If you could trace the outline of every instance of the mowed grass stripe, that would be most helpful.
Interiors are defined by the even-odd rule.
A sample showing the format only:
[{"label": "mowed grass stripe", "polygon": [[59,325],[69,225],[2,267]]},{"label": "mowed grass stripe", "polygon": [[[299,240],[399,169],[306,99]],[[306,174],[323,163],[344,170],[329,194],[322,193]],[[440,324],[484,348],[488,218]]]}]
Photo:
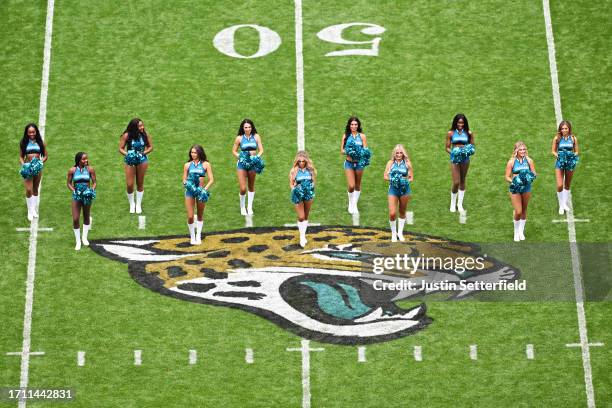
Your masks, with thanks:
[{"label": "mowed grass stripe", "polygon": [[[254,225],[282,224],[295,217],[285,190],[287,175],[295,150],[295,85],[293,37],[293,3],[245,4],[237,10],[224,4],[179,5],[153,1],[141,4],[106,3],[93,6],[74,2],[58,6],[55,25],[54,62],[47,132],[52,139],[58,166],[50,169],[45,188],[49,195],[50,224],[59,233],[42,238],[39,244],[48,256],[40,257],[38,300],[40,307],[35,315],[34,338],[50,352],[71,351],[64,362],[53,359],[32,362],[32,385],[57,378],[82,390],[77,406],[102,405],[159,405],[171,403],[240,406],[254,400],[259,404],[294,405],[300,401],[300,367],[286,366],[261,352],[250,376],[240,372],[244,365],[243,352],[246,345],[258,350],[271,341],[282,350],[295,338],[262,319],[219,307],[209,307],[165,298],[139,286],[128,276],[126,265],[111,262],[88,251],[73,252],[69,222],[69,195],[65,185],[65,174],[77,150],[88,151],[99,178],[98,197],[93,207],[95,223],[91,239],[186,233],[181,170],[191,143],[203,143],[213,165],[217,182],[206,211],[206,231],[239,227],[244,221],[239,214],[235,162],[230,150],[241,118],[252,117],[265,143],[267,168],[258,181]],[[154,138],[155,150],[151,155],[144,202],[147,230],[137,230],[137,219],[127,214],[121,158],[117,152],[118,136],[132,116],[141,116]],[[236,60],[221,54],[212,47],[212,37],[223,28],[255,20],[258,24],[272,28],[282,36],[284,42],[277,52],[258,60]],[[115,359],[95,359],[96,350],[122,350],[129,354],[136,349],[146,351],[142,366],[117,368]],[[167,363],[162,354],[157,360],[148,350],[181,350],[180,366],[169,365],[170,377],[156,375]],[[207,347],[200,359],[210,358],[209,364],[184,365],[184,349]],[[75,350],[88,350],[88,364],[80,371],[74,371]],[[175,378],[181,383],[202,386],[201,393],[183,393]],[[241,38],[251,50],[256,43],[250,38]],[[276,208],[269,203],[277,200],[282,203]],[[232,392],[225,392],[229,384],[234,384]],[[234,362],[232,350],[239,350]]]},{"label": "mowed grass stripe", "polygon": [[29,226],[26,214],[23,180],[19,174],[19,145],[26,123],[38,120],[38,115],[45,20],[45,8],[35,4],[24,5],[17,2],[4,2],[0,7],[2,18],[0,26],[0,59],[2,63],[0,69],[2,96],[0,103],[0,132],[4,147],[0,153],[0,170],[3,175],[3,193],[0,199],[0,206],[2,213],[0,220],[0,230],[4,232],[0,238],[0,245],[3,249],[4,258],[0,288],[0,308],[2,312],[0,336],[1,364],[3,368],[0,372],[0,386],[18,386],[20,374],[20,356],[6,356],[5,352],[21,351],[22,341],[24,301],[28,253],[28,233],[16,232],[15,228]]}]

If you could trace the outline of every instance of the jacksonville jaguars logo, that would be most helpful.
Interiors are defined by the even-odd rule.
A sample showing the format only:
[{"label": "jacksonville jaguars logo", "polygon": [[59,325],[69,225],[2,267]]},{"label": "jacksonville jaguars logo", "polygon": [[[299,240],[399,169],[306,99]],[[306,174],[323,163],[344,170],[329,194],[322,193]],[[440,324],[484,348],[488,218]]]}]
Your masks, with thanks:
[{"label": "jacksonville jaguars logo", "polygon": [[[322,342],[342,344],[368,344],[403,337],[423,329],[434,321],[426,315],[426,305],[419,299],[433,292],[426,283],[468,281],[472,280],[495,282],[517,280],[519,270],[487,257],[483,268],[459,272],[443,269],[420,269],[410,272],[403,269],[385,269],[383,274],[374,273],[374,260],[399,254],[417,257],[422,253],[447,258],[474,257],[480,254],[474,245],[422,234],[407,234],[405,242],[389,243],[387,230],[340,226],[309,227],[309,245],[304,249],[296,244],[296,230],[291,228],[250,228],[207,234],[201,245],[191,247],[188,237],[182,236],[91,241],[91,248],[99,254],[128,264],[129,274],[142,286],[165,295],[194,302],[231,307],[257,314],[302,337]],[[381,283],[399,283],[407,280],[422,282],[411,289],[379,290]],[[471,293],[465,291],[452,293],[451,298],[461,298]]]}]

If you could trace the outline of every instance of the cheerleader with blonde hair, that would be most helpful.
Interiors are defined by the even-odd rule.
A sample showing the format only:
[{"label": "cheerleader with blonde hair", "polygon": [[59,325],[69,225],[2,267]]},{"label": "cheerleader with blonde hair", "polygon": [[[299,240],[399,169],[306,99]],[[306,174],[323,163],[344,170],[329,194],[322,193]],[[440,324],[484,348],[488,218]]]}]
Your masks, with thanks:
[{"label": "cheerleader with blonde hair", "polygon": [[[407,152],[403,145],[398,144],[392,149],[391,158],[387,163],[384,174],[384,179],[389,181],[388,199],[389,219],[392,235],[391,240],[395,243],[398,239],[404,242],[403,230],[405,223],[405,216],[408,203],[411,198],[411,191],[410,184],[413,180],[413,169]],[[399,218],[397,218],[397,210],[399,206]]]},{"label": "cheerleader with blonde hair", "polygon": [[316,170],[306,151],[298,151],[295,157],[292,168],[289,173],[289,186],[291,190],[291,199],[294,204],[297,216],[297,223],[300,236],[300,246],[304,248],[307,242],[306,236],[306,232],[308,225],[308,219],[314,196],[314,189],[316,181]]},{"label": "cheerleader with blonde hair", "polygon": [[531,185],[536,176],[536,172],[534,162],[528,155],[527,147],[524,142],[520,141],[515,143],[512,155],[506,166],[505,178],[508,183],[510,183],[509,190],[511,202],[514,209],[514,214],[513,218],[514,224],[514,241],[520,241],[525,239],[524,231],[526,222],[528,204],[531,197]]}]

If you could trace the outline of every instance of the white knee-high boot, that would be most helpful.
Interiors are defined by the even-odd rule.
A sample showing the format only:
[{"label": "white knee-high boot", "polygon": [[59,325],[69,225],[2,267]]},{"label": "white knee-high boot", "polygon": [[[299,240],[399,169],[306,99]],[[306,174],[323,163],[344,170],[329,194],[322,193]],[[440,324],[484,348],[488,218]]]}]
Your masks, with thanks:
[{"label": "white knee-high boot", "polygon": [[392,242],[396,242],[397,240],[397,227],[396,220],[389,220],[389,222],[391,229],[392,235],[391,240]]}]

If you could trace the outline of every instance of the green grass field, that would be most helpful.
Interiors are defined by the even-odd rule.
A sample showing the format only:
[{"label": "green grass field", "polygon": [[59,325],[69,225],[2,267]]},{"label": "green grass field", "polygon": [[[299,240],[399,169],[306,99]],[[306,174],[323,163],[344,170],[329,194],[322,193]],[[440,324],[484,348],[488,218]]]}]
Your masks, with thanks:
[{"label": "green grass field", "polygon": [[[185,406],[228,407],[303,407],[301,353],[286,351],[300,346],[301,337],[260,316],[234,308],[188,302],[146,289],[133,279],[126,264],[105,258],[87,248],[74,252],[66,174],[78,150],[87,151],[99,177],[90,241],[187,235],[181,172],[191,144],[203,144],[217,179],[205,212],[205,250],[216,232],[228,232],[246,226],[239,210],[235,163],[230,149],[242,118],[253,118],[265,146],[266,171],[257,178],[253,228],[277,227],[296,222],[286,179],[297,148],[295,3],[289,1],[197,2],[195,1],[100,2],[61,1],[55,4],[45,136],[49,152],[42,184],[39,226],[54,229],[38,233],[30,350],[46,354],[29,358],[29,387],[71,388],[77,392],[71,407],[122,407]],[[479,296],[448,302],[443,294],[422,298],[433,323],[412,335],[366,345],[367,362],[358,362],[358,346],[311,341],[310,347],[325,350],[310,353],[310,402],[313,407],[588,406],[581,349],[565,345],[580,342],[567,224],[559,220],[550,146],[556,127],[542,3],[536,1],[420,2],[345,0],[333,2],[306,1],[302,4],[305,144],[318,169],[318,186],[310,220],[323,225],[353,225],[347,210],[340,140],[348,116],[355,114],[361,118],[374,158],[364,174],[360,208],[360,226],[388,229],[384,167],[394,145],[401,142],[408,148],[414,168],[411,232],[482,244],[497,258],[520,269],[522,278],[539,291],[534,297],[506,294],[500,300]],[[571,187],[575,218],[590,220],[574,225],[582,253],[586,325],[590,343],[604,343],[589,350],[596,407],[612,406],[612,322],[610,246],[612,210],[606,177],[612,170],[606,151],[610,146],[607,125],[611,104],[610,2],[552,2],[551,9],[563,116],[571,121],[581,146],[581,158]],[[15,229],[28,226],[22,181],[18,174],[18,145],[25,123],[38,120],[47,2],[10,1],[0,3],[0,72],[3,96],[0,100],[1,166],[4,194],[0,196],[3,266],[0,282],[0,387],[19,388],[21,357],[5,354],[22,350],[29,234]],[[145,230],[138,229],[138,216],[128,213],[122,159],[118,152],[118,139],[131,117],[141,117],[155,140],[144,195]],[[450,175],[443,139],[456,112],[465,112],[476,139],[477,151],[470,168],[465,203],[468,213],[467,225],[448,211]],[[538,170],[526,228],[527,242],[512,246],[512,211],[503,174],[515,140],[525,140]],[[242,59],[224,55],[213,46],[213,39],[222,29],[239,24],[254,24],[274,30],[283,41],[277,50],[260,58]],[[324,56],[329,52],[370,45],[339,45],[319,40],[317,33],[327,27],[355,21],[383,26],[378,56]],[[260,46],[254,28],[236,31],[235,52],[250,56]],[[373,38],[352,27],[343,32],[346,39],[365,42]],[[86,351],[86,365],[77,366],[77,351]],[[470,360],[469,345],[478,345],[478,360]],[[534,345],[535,359],[526,359],[526,344]],[[197,364],[188,364],[188,352],[198,350]],[[142,350],[142,365],[134,365],[134,350]],[[253,349],[254,363],[244,362],[246,348]],[[422,362],[413,357],[414,346],[422,346]],[[414,307],[416,300],[402,300],[399,306]],[[43,406],[49,402],[29,401],[28,406]],[[0,406],[17,405],[0,399]]]}]

